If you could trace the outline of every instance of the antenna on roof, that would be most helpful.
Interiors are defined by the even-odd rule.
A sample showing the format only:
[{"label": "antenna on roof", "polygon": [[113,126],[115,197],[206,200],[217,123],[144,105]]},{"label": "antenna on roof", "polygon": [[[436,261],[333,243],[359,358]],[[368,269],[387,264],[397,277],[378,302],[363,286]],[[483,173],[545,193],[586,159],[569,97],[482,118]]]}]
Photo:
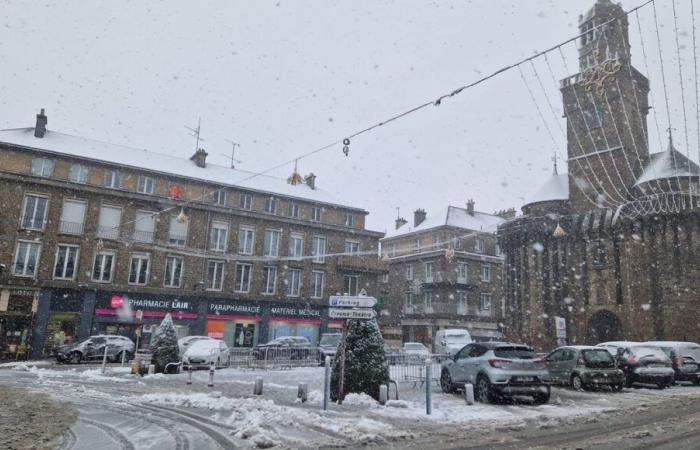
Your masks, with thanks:
[{"label": "antenna on roof", "polygon": [[397,206],[396,208],[397,212],[397,219],[400,218],[400,207]]},{"label": "antenna on roof", "polygon": [[191,136],[195,137],[196,139],[195,151],[199,150],[200,146],[199,148],[200,141],[204,141],[205,139],[201,137],[200,133],[201,127],[201,116],[198,120],[198,123],[197,128],[192,128],[185,125],[185,128],[191,131],[192,132]]},{"label": "antenna on roof", "polygon": [[553,164],[553,169],[554,175],[556,175],[558,174],[557,161],[558,158],[556,153],[555,152],[552,158]]},{"label": "antenna on roof", "polygon": [[235,159],[235,150],[237,146],[240,147],[240,144],[228,139],[225,139],[225,141],[230,143],[232,146],[232,150],[230,158],[231,162],[230,166],[233,170],[235,167],[235,163],[242,163],[242,161],[240,160]]}]

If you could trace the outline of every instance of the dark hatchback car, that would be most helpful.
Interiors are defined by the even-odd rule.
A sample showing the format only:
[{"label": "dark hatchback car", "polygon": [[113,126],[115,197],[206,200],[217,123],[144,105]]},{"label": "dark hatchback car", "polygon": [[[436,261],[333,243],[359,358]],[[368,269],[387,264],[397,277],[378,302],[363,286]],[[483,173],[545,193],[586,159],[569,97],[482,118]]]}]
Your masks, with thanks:
[{"label": "dark hatchback car", "polygon": [[259,344],[252,349],[252,354],[255,359],[261,360],[284,359],[296,359],[294,360],[306,359],[312,356],[316,357],[316,352],[312,354],[310,341],[307,338],[298,336],[286,336],[276,338],[265,344]]},{"label": "dark hatchback car", "polygon": [[700,387],[700,344],[689,342],[663,341],[655,341],[653,342],[645,342],[645,344],[661,348],[671,360],[673,368],[675,372],[675,381],[681,381],[691,382]]},{"label": "dark hatchback car", "polygon": [[625,383],[625,376],[622,370],[618,369],[614,358],[606,349],[589,346],[565,346],[557,349],[547,355],[545,359],[552,382],[569,386],[576,390],[589,389],[605,385],[609,386],[614,390],[621,390]]},{"label": "dark hatchback car", "polygon": [[618,366],[625,374],[625,383],[627,387],[632,387],[633,383],[649,384],[655,384],[659,389],[663,389],[674,384],[675,374],[670,358],[664,352],[661,348],[646,344],[631,342],[609,342],[596,345],[597,347],[605,348],[613,354],[616,360]]},{"label": "dark hatchback car", "polygon": [[123,336],[109,335],[97,335],[82,340],[73,344],[60,346],[54,350],[54,355],[59,363],[78,363],[89,360],[100,360],[104,357],[105,347],[107,348],[107,359],[112,362],[120,361],[123,355],[125,360],[130,360],[134,353],[135,345],[131,339]]}]

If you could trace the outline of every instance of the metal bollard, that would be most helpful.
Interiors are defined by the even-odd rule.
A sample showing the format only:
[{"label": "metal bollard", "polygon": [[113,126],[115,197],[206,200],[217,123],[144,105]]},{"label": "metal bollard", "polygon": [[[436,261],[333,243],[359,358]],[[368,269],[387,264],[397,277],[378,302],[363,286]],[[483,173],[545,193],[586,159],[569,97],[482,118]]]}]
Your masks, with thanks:
[{"label": "metal bollard", "polygon": [[126,358],[126,351],[122,351],[121,354],[121,367],[124,367],[125,362]]},{"label": "metal bollard", "polygon": [[388,386],[386,385],[380,385],[379,388],[379,401],[380,405],[386,405],[388,396]]},{"label": "metal bollard", "polygon": [[325,362],[324,371],[325,369],[324,378],[324,385],[323,408],[324,411],[328,409],[328,405],[330,402],[330,377],[331,373],[330,360],[331,360],[330,356],[325,356]]},{"label": "metal bollard", "polygon": [[108,346],[105,346],[105,348],[102,362],[101,373],[104,374],[106,369],[107,356]]},{"label": "metal bollard", "polygon": [[210,363],[209,376],[208,387],[214,387],[214,380],[215,366],[213,360],[211,364]]},{"label": "metal bollard", "polygon": [[425,370],[426,400],[426,415],[430,415],[432,411],[431,396],[431,376],[432,362],[430,358],[427,358],[425,364]]},{"label": "metal bollard", "polygon": [[188,373],[186,385],[190,385],[192,384],[192,381],[193,369],[191,365],[188,368]]},{"label": "metal bollard", "polygon": [[262,377],[256,377],[254,387],[254,395],[262,395],[263,393],[263,381]]},{"label": "metal bollard", "polygon": [[155,373],[155,366],[154,364],[150,364],[148,368],[148,375],[154,375]]},{"label": "metal bollard", "polygon": [[298,393],[297,398],[301,399],[302,404],[306,402],[308,398],[308,384],[306,383],[299,383],[298,388]]},{"label": "metal bollard", "polygon": [[469,406],[474,404],[474,395],[473,384],[469,383],[466,383],[464,389],[464,393],[466,402]]}]

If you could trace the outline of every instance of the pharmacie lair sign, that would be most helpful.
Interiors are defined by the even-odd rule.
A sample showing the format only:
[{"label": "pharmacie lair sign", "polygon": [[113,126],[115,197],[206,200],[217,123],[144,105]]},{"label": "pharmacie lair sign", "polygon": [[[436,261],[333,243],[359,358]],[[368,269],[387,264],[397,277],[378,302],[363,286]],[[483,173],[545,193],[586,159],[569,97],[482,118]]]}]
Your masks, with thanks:
[{"label": "pharmacie lair sign", "polygon": [[130,309],[134,311],[139,310],[172,311],[195,311],[196,307],[195,303],[191,300],[178,298],[150,297],[134,297],[127,295],[114,294],[105,299],[109,307],[113,308],[117,305],[126,306],[127,303]]}]

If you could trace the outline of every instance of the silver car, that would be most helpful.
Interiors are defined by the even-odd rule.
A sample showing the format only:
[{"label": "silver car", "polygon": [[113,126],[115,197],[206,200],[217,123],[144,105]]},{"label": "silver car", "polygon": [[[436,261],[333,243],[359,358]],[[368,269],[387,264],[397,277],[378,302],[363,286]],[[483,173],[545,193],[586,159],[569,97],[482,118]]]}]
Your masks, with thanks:
[{"label": "silver car", "polygon": [[538,403],[547,403],[550,397],[550,377],[545,364],[530,347],[520,344],[497,342],[472,343],[465,346],[451,358],[442,363],[440,382],[443,392],[449,393],[462,388],[467,383],[473,384],[476,399],[481,402],[488,403],[507,396],[530,396]]}]

